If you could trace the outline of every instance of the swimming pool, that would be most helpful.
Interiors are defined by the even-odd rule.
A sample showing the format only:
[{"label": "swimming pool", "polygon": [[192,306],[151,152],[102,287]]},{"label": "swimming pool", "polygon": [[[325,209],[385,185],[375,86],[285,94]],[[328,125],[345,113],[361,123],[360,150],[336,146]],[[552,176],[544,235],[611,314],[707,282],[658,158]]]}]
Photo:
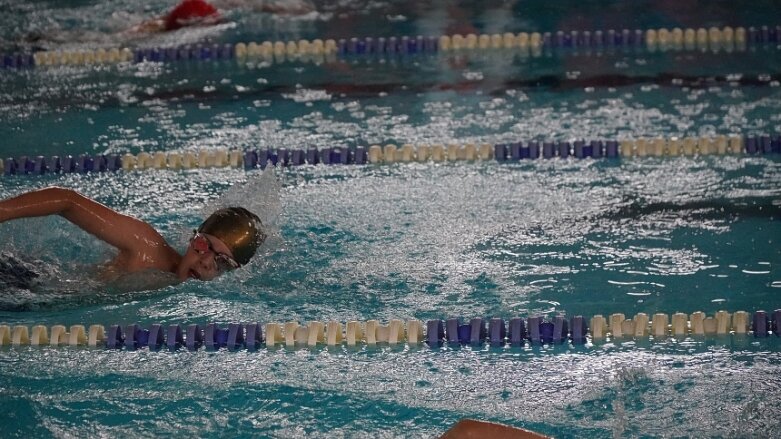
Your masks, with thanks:
[{"label": "swimming pool", "polygon": [[[9,325],[165,324],[390,320],[591,315],[771,310],[778,309],[781,166],[778,154],[696,155],[673,157],[447,161],[345,166],[292,166],[278,169],[279,189],[256,169],[208,168],[4,176],[0,180],[0,197],[52,184],[76,188],[110,206],[149,221],[181,249],[188,232],[231,185],[240,184],[247,203],[264,206],[280,233],[251,268],[208,284],[194,282],[127,293],[125,285],[102,285],[83,275],[108,256],[109,250],[56,217],[1,224],[3,263],[17,262],[41,275],[29,286],[4,287],[0,322]],[[506,345],[347,345],[208,352],[32,347],[0,348],[0,396],[5,413],[3,436],[265,436],[432,437],[465,416],[500,421],[559,437],[652,436],[778,436],[781,416],[772,398],[779,386],[779,338],[721,337],[623,338],[586,344]],[[779,135],[779,51],[770,44],[743,51],[561,50],[534,57],[489,50],[385,57],[346,56],[320,62],[157,62],[2,70],[2,158],[44,155],[171,153],[205,149],[350,148],[384,145],[511,144],[515,142]],[[772,1],[742,6],[720,1],[678,14],[661,6],[609,2],[563,3],[553,7],[537,2],[439,7],[396,2],[317,5],[320,12],[303,18],[233,13],[233,24],[216,30],[185,31],[174,37],[186,43],[278,40],[600,29],[771,25]],[[108,47],[114,43],[112,17],[142,17],[97,4],[74,2],[67,10],[45,2],[25,9],[13,4],[2,26],[5,51],[36,45],[51,49]],[[77,43],[19,37],[49,23],[65,33],[86,25],[101,30]],[[166,10],[167,2],[137,2],[126,7],[146,6],[145,15]],[[135,42],[153,48],[170,41],[168,36]],[[29,27],[12,31],[21,17]]]}]

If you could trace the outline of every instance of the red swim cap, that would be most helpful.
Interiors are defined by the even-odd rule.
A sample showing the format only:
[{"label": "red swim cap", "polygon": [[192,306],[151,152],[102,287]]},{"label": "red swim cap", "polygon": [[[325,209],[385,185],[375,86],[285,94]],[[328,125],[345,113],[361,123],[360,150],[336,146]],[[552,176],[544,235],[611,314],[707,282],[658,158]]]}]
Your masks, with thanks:
[{"label": "red swim cap", "polygon": [[177,6],[166,15],[165,20],[165,28],[167,31],[179,29],[186,26],[204,21],[204,19],[211,19],[216,21],[219,17],[219,13],[215,7],[203,0],[182,0]]}]

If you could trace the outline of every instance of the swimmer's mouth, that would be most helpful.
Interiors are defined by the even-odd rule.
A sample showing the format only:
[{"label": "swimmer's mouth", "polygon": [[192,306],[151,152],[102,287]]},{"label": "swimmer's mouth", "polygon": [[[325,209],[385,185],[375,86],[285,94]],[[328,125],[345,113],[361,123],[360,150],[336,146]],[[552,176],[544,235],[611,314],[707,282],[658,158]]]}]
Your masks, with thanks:
[{"label": "swimmer's mouth", "polygon": [[189,277],[195,278],[196,279],[201,280],[201,278],[199,274],[194,270],[191,269],[189,272]]}]

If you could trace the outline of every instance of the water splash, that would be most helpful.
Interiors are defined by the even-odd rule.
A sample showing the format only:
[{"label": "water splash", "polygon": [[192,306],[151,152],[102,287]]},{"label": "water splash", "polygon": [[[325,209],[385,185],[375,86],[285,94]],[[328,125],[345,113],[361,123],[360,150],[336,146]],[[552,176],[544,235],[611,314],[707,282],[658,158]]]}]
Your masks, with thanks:
[{"label": "water splash", "polygon": [[237,183],[232,186],[221,196],[205,205],[201,213],[204,219],[217,209],[235,206],[240,206],[246,208],[260,217],[264,227],[277,226],[281,209],[280,196],[281,185],[276,176],[274,166],[268,166],[259,176],[251,175],[244,183]]},{"label": "water splash", "polygon": [[259,176],[250,175],[245,182],[237,183],[230,187],[223,195],[212,201],[206,203],[201,211],[201,215],[204,219],[217,209],[239,206],[243,207],[257,215],[261,220],[266,239],[259,249],[255,258],[243,269],[239,271],[239,277],[243,280],[247,280],[254,272],[263,271],[265,258],[281,246],[282,240],[280,227],[281,203],[280,199],[281,185],[276,175],[276,170],[274,166],[268,165]]}]

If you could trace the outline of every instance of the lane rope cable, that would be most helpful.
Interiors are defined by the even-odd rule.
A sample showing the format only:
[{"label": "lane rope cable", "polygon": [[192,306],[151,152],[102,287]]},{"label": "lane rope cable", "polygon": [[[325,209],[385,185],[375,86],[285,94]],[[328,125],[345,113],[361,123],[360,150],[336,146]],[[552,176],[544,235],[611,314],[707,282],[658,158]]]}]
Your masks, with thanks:
[{"label": "lane rope cable", "polygon": [[332,39],[227,43],[204,43],[165,47],[107,48],[7,53],[0,57],[0,67],[7,69],[22,69],[51,66],[71,66],[127,63],[193,61],[206,62],[232,60],[262,60],[268,62],[333,60],[339,58],[395,57],[422,54],[483,52],[487,50],[503,50],[508,53],[536,57],[554,53],[590,54],[622,50],[663,51],[699,51],[726,54],[760,48],[776,49],[781,46],[781,26],[764,25],[757,27],[734,27],[684,28],[581,30],[487,34],[460,34],[433,36],[372,37]]},{"label": "lane rope cable", "polygon": [[5,176],[79,173],[143,170],[210,168],[241,168],[248,170],[263,168],[269,163],[281,167],[311,165],[346,165],[387,164],[413,162],[495,161],[505,163],[544,159],[605,159],[721,155],[773,155],[781,153],[781,135],[743,136],[647,138],[615,140],[533,141],[493,144],[471,144],[398,145],[393,144],[350,147],[349,146],[296,148],[279,148],[235,150],[220,148],[180,152],[142,152],[138,154],[90,154],[54,156],[25,156],[0,159],[0,166]]},{"label": "lane rope cable", "polygon": [[427,345],[434,348],[446,345],[536,346],[571,344],[572,346],[636,340],[660,341],[668,338],[707,337],[752,337],[756,339],[781,336],[781,308],[769,313],[759,310],[751,314],[745,311],[731,313],[721,310],[710,316],[700,311],[688,314],[678,312],[673,314],[657,313],[651,316],[641,312],[630,318],[619,312],[608,316],[596,315],[589,319],[579,315],[569,318],[561,315],[550,318],[540,316],[486,319],[478,317],[465,320],[458,318],[428,320],[425,324],[415,319],[405,321],[394,319],[385,324],[376,320],[342,322],[334,321],[311,321],[306,324],[295,322],[261,324],[256,322],[248,323],[171,325],[153,324],[147,329],[137,324],[124,325],[114,324],[107,329],[102,325],[43,326],[0,325],[0,346],[83,346],[97,348],[133,350],[143,348],[174,351],[183,348],[193,351],[203,348],[210,350],[228,349],[232,350],[270,348],[281,345],[291,348],[324,346],[389,345]]}]

